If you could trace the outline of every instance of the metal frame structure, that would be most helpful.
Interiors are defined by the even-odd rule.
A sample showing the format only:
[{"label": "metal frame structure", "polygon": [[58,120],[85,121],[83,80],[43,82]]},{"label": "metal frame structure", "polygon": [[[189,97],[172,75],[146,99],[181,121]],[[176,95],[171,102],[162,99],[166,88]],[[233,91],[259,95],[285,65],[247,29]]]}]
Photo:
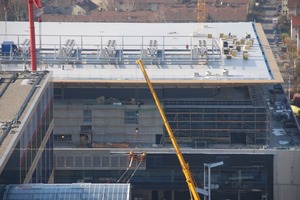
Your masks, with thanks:
[{"label": "metal frame structure", "polygon": [[[51,39],[57,41],[51,44],[44,44],[42,49],[38,49],[37,57],[32,56],[32,48],[30,45],[30,56],[27,52],[22,52],[25,41],[28,41],[27,36],[23,35],[15,35],[15,41],[18,41],[17,44],[19,51],[15,53],[13,52],[6,56],[2,55],[1,56],[2,63],[30,63],[36,67],[36,61],[30,59],[38,59],[40,63],[52,65],[56,64],[60,65],[67,64],[98,64],[109,65],[113,64],[118,65],[136,65],[135,60],[142,58],[146,64],[158,64],[178,65],[178,63],[185,65],[197,64],[200,65],[206,65],[212,62],[221,62],[222,58],[220,48],[215,38],[207,38],[203,36],[178,36],[187,42],[169,45],[167,41],[172,39],[172,36],[138,36],[99,36],[87,36],[63,36],[61,35],[49,36]],[[134,37],[139,42],[135,44],[131,44],[127,41]],[[89,40],[98,40],[99,44],[95,43],[83,42]],[[34,39],[30,38],[30,44],[35,43]],[[36,70],[36,68],[32,68],[32,70]]]}]

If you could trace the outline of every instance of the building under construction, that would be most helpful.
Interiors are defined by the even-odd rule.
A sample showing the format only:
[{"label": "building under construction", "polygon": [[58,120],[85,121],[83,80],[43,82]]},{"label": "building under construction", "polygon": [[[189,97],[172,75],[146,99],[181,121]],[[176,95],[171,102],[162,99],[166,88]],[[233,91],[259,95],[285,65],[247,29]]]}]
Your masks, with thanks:
[{"label": "building under construction", "polygon": [[[129,24],[116,23],[43,23],[36,31],[38,71],[51,71],[53,75],[54,95],[54,172],[53,183],[89,182],[94,183],[130,183],[132,200],[153,200],[166,199],[175,200],[189,198],[189,193],[183,175],[162,120],[136,60],[142,59],[178,143],[199,187],[203,188],[207,184],[205,180],[205,167],[211,163],[223,161],[224,165],[212,170],[211,195],[213,199],[258,199],[281,200],[290,190],[290,199],[297,199],[300,178],[296,176],[300,170],[296,164],[300,158],[299,149],[299,127],[283,94],[274,88],[275,84],[283,82],[281,75],[264,33],[260,24],[246,23]],[[19,71],[28,70],[30,59],[28,52],[28,24],[21,22],[0,23],[6,26],[7,33],[0,32],[0,40],[6,42],[2,44],[1,71]],[[147,158],[142,162],[138,159],[127,159],[131,150],[138,155],[147,152]],[[284,128],[285,122],[292,122],[293,126]]]}]

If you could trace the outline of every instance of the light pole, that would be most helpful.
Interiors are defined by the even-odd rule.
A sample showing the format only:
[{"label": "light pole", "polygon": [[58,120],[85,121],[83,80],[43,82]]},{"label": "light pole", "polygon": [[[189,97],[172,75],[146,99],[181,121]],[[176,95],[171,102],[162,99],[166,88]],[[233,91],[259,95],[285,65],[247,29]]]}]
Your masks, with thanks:
[{"label": "light pole", "polygon": [[[211,189],[218,188],[218,185],[217,185],[212,188],[211,181],[211,168],[217,167],[222,165],[224,164],[222,160],[221,162],[211,163],[204,163],[204,190],[208,192],[207,194],[208,198],[208,200],[211,200]],[[208,170],[208,182],[206,187],[206,185],[206,167]],[[205,195],[205,199],[207,199],[206,197]]]},{"label": "light pole", "polygon": [[291,74],[289,72],[288,79],[288,99],[290,102],[290,90],[291,80],[291,76],[290,78]]}]

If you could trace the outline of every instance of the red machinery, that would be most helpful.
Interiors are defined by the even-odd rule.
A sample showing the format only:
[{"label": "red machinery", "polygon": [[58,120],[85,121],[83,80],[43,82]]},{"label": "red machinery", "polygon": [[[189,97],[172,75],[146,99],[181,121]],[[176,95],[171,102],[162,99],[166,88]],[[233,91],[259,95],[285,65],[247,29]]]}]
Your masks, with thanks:
[{"label": "red machinery", "polygon": [[41,21],[42,9],[42,5],[40,0],[27,0],[28,6],[29,19],[30,29],[30,46],[31,64],[31,69],[32,71],[36,71],[37,68],[36,63],[36,51],[35,36],[34,19],[34,10],[33,3],[39,10],[38,14],[37,12],[38,20],[40,23]]}]

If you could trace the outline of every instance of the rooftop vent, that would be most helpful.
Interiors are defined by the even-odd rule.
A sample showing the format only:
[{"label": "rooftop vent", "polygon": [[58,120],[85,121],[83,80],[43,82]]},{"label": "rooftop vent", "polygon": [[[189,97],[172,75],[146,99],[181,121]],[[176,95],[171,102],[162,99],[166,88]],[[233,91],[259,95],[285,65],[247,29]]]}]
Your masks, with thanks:
[{"label": "rooftop vent", "polygon": [[5,129],[7,127],[7,123],[5,122],[0,122],[0,129]]},{"label": "rooftop vent", "polygon": [[246,51],[244,51],[243,54],[243,58],[244,60],[248,60],[249,58],[249,53]]},{"label": "rooftop vent", "polygon": [[22,79],[21,85],[29,85],[34,83],[34,80],[30,79],[24,79],[23,81]]},{"label": "rooftop vent", "polygon": [[206,34],[205,33],[193,32],[192,35],[194,37],[206,37]]},{"label": "rooftop vent", "polygon": [[206,71],[205,74],[205,76],[211,76],[213,74],[209,71]]},{"label": "rooftop vent", "polygon": [[229,70],[225,69],[223,69],[222,72],[223,76],[228,77],[229,73]]}]

